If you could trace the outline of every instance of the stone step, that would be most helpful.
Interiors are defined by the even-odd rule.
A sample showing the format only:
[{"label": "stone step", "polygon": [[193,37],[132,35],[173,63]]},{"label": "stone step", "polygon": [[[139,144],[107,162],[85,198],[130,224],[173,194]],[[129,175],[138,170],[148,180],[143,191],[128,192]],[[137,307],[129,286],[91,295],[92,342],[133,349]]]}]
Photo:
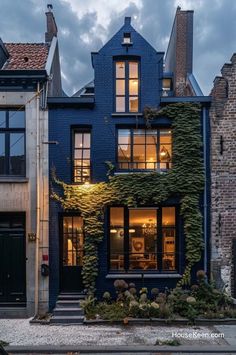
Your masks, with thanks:
[{"label": "stone step", "polygon": [[50,321],[50,324],[83,324],[84,316],[53,316]]},{"label": "stone step", "polygon": [[54,315],[57,316],[68,316],[66,317],[75,316],[83,316],[84,314],[84,313],[83,309],[78,307],[76,308],[71,308],[61,307],[63,308],[56,307],[53,312]]},{"label": "stone step", "polygon": [[85,295],[83,294],[75,294],[71,293],[69,294],[59,294],[58,296],[58,300],[81,300],[85,299]]},{"label": "stone step", "polygon": [[58,300],[56,303],[56,307],[64,308],[79,307],[80,307],[80,301],[82,300]]}]

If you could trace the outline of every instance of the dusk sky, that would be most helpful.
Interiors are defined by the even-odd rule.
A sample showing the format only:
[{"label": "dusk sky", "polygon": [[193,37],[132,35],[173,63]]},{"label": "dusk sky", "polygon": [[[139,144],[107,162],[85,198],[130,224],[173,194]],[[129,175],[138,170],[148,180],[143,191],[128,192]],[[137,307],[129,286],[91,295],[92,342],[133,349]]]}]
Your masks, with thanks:
[{"label": "dusk sky", "polygon": [[0,36],[4,42],[43,42],[46,27],[44,14],[47,8],[47,3],[52,3],[59,32],[58,36],[60,49],[63,87],[67,94],[71,95],[93,78],[90,52],[99,50],[108,39],[112,37],[123,24],[124,16],[132,16],[132,26],[149,42],[159,51],[166,51],[167,46],[177,6],[181,6],[181,10],[194,10],[194,73],[205,95],[209,94],[215,76],[220,74],[220,69],[225,62],[229,62],[232,55],[236,50],[236,0],[230,0],[92,0],[54,0],[49,1],[43,0],[0,0],[1,8]]}]

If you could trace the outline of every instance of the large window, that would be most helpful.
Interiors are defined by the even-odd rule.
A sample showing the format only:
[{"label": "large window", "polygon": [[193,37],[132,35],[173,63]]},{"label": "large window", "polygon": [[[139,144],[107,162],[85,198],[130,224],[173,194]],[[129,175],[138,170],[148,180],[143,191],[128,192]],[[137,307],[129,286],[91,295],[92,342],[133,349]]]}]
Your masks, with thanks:
[{"label": "large window", "polygon": [[133,170],[165,170],[171,168],[172,152],[172,144],[171,129],[119,129],[118,132],[118,169]]},{"label": "large window", "polygon": [[110,248],[110,257],[109,255],[110,270],[129,271],[133,270],[173,272],[177,272],[176,223],[176,207],[140,208],[129,209],[126,207],[110,207],[110,223],[109,228],[110,236],[109,240]]},{"label": "large window", "polygon": [[131,61],[127,60],[125,61],[116,61],[115,64],[115,112],[139,112],[139,61]]},{"label": "large window", "polygon": [[5,110],[0,110],[0,175],[5,176],[25,176],[25,111]]},{"label": "large window", "polygon": [[89,131],[85,130],[79,130],[74,132],[74,138],[73,161],[74,163],[73,168],[73,172],[74,182],[79,183],[81,183],[90,182],[91,176],[91,162],[90,158],[91,146],[91,134]]}]

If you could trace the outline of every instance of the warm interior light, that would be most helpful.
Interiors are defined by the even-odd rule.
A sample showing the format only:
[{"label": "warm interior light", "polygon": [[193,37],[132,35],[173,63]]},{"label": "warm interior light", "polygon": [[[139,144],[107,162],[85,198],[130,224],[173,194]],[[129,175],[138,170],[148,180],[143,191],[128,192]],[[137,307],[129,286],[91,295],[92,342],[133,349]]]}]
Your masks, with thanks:
[{"label": "warm interior light", "polygon": [[110,233],[114,234],[118,232],[117,231],[116,229],[110,229]]},{"label": "warm interior light", "polygon": [[135,229],[129,229],[129,233],[132,233],[130,234],[135,233]]}]

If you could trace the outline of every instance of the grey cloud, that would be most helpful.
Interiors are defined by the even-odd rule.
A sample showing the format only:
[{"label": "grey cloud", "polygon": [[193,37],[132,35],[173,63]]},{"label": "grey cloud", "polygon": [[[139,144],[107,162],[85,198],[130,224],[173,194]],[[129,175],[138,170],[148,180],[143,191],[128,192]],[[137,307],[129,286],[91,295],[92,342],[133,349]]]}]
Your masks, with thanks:
[{"label": "grey cloud", "polygon": [[[119,11],[115,5],[110,17],[110,21],[107,26],[98,22],[97,12],[90,10],[79,19],[77,15],[67,1],[59,0],[54,2],[54,12],[58,26],[60,51],[62,60],[61,67],[67,79],[63,81],[64,89],[70,95],[87,82],[93,78],[90,52],[99,50],[103,45],[103,41],[111,38],[123,24],[124,16],[132,16],[132,25],[159,51],[166,51],[167,39],[169,37],[176,9],[173,0],[142,0],[142,10],[133,2],[128,2],[125,11]],[[194,20],[194,72],[205,94],[209,93],[215,76],[219,74],[220,69],[225,61],[229,61],[232,54],[236,49],[236,41],[235,37],[236,29],[236,2],[232,0],[212,0],[208,2],[203,2],[203,6],[198,7],[198,2],[192,2],[195,11]],[[1,12],[0,35],[4,41],[39,42],[44,41],[45,23],[45,12],[47,1],[29,0],[1,0]]]}]

